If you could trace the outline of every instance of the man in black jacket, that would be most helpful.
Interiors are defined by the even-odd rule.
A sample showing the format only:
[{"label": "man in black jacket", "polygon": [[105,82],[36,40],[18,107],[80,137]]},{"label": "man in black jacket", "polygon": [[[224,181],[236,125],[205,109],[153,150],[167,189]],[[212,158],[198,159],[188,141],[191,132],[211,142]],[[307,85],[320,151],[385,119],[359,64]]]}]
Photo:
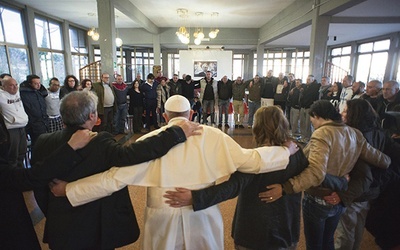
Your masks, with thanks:
[{"label": "man in black jacket", "polygon": [[301,138],[299,142],[304,143],[308,143],[312,133],[312,125],[310,119],[309,111],[310,107],[313,103],[319,99],[319,93],[320,85],[315,79],[313,75],[308,75],[306,84],[303,86],[300,97],[300,122]]},{"label": "man in black jacket", "polygon": [[[138,226],[127,188],[121,190],[108,197],[74,209],[66,198],[56,198],[51,194],[47,186],[35,189],[35,196],[39,206],[46,216],[46,221],[43,241],[49,244],[50,249],[112,249],[126,245],[136,241],[139,235],[139,230]],[[113,166],[120,166],[136,164],[154,159],[163,155],[175,145],[186,140],[186,136],[192,135],[198,126],[189,122],[181,123],[182,129],[176,126],[168,129],[158,136],[152,137],[142,142],[135,143],[125,147],[116,143],[111,134],[104,132],[99,133],[86,147],[76,152],[83,159],[68,172],[57,176],[61,180],[71,181],[106,170]],[[61,103],[60,110],[63,121],[67,127],[63,130],[41,136],[38,140],[33,153],[32,164],[35,169],[35,163],[40,162],[71,137],[73,133],[80,129],[92,129],[97,120],[97,96],[90,92],[84,91],[80,92],[76,91],[64,97]],[[54,162],[54,168],[58,167],[57,162]]]},{"label": "man in black jacket", "polygon": [[32,148],[36,142],[37,138],[42,134],[48,132],[49,126],[49,118],[47,114],[47,107],[46,103],[45,98],[48,94],[46,88],[41,84],[40,77],[36,75],[28,75],[23,83],[20,84],[20,94],[24,107],[29,119],[28,123],[26,127],[26,133],[30,135],[32,143],[31,142]]}]

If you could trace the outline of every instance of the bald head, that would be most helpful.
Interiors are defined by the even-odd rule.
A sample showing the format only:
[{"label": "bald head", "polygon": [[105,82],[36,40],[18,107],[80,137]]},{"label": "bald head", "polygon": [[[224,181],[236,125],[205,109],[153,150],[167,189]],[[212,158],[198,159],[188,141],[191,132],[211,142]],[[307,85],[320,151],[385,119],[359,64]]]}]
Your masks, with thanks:
[{"label": "bald head", "polygon": [[6,77],[0,82],[2,82],[3,90],[13,95],[15,95],[18,91],[18,85],[15,79],[11,77]]}]

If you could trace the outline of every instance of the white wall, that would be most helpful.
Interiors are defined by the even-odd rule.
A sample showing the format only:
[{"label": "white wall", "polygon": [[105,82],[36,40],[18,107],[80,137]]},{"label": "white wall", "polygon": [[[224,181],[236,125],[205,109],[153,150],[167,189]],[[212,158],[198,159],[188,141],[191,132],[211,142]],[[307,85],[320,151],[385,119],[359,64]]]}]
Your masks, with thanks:
[{"label": "white wall", "polygon": [[180,76],[183,74],[191,75],[193,79],[197,80],[201,78],[194,78],[194,61],[217,61],[217,75],[216,80],[220,80],[224,75],[227,75],[229,79],[232,79],[232,51],[224,51],[212,49],[207,49],[203,50],[180,50],[179,54],[180,58]]}]

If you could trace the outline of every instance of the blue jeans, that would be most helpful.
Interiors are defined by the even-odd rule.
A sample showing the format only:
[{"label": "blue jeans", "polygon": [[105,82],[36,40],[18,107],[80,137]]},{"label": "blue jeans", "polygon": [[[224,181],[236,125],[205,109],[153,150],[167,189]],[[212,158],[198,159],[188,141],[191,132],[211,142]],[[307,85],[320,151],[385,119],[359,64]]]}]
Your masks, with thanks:
[{"label": "blue jeans", "polygon": [[253,125],[253,121],[254,115],[258,108],[260,108],[261,104],[261,101],[256,102],[252,101],[254,102],[249,101],[248,104],[249,109],[248,126],[252,126]]},{"label": "blue jeans", "polygon": [[229,106],[230,102],[228,98],[228,100],[223,100],[219,99],[218,103],[219,111],[219,124],[222,124],[222,117],[224,112],[225,122],[226,125],[228,122],[228,116]]},{"label": "blue jeans", "polygon": [[126,119],[128,110],[127,108],[127,104],[126,103],[124,104],[119,104],[117,107],[116,112],[114,116],[114,128],[113,132],[116,134],[120,133],[124,133]]},{"label": "blue jeans", "polygon": [[305,193],[302,205],[303,207],[303,212],[304,230],[306,242],[307,250],[334,250],[334,233],[338,224],[341,214],[344,212],[345,208],[340,204],[334,206],[328,205],[322,205],[315,201],[312,196]]}]

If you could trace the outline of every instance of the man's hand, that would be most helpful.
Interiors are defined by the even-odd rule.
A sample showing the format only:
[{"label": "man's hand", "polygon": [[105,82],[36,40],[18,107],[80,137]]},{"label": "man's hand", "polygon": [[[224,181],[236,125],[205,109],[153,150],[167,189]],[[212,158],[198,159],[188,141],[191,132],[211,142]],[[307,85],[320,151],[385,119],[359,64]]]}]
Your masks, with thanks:
[{"label": "man's hand", "polygon": [[260,192],[259,195],[259,197],[263,202],[270,203],[275,201],[282,197],[282,185],[280,184],[273,184],[266,187],[268,190],[264,192]]},{"label": "man's hand", "polygon": [[324,196],[323,199],[328,203],[332,205],[336,205],[340,203],[341,201],[341,200],[337,193],[335,192],[334,192],[327,196]]},{"label": "man's hand", "polygon": [[49,183],[49,187],[51,191],[54,195],[54,196],[59,197],[65,197],[66,195],[66,185],[69,183],[64,181],[56,179],[53,179],[52,182]]},{"label": "man's hand", "polygon": [[75,150],[80,149],[86,146],[97,134],[97,132],[93,132],[87,129],[82,129],[84,130],[77,130],[71,137],[68,142],[68,143],[74,151]]},{"label": "man's hand", "polygon": [[287,141],[284,143],[284,147],[285,146],[289,149],[290,153],[290,155],[292,155],[296,153],[299,149],[298,145],[292,141]]},{"label": "man's hand", "polygon": [[204,128],[199,124],[194,122],[188,121],[182,121],[176,124],[176,125],[180,126],[184,132],[186,137],[187,138],[194,135],[201,135],[201,130]]},{"label": "man's hand", "polygon": [[166,194],[162,196],[167,199],[165,202],[166,203],[170,205],[170,207],[179,208],[185,206],[193,205],[192,204],[192,197],[191,190],[184,188],[176,188],[176,191],[166,191]]}]

